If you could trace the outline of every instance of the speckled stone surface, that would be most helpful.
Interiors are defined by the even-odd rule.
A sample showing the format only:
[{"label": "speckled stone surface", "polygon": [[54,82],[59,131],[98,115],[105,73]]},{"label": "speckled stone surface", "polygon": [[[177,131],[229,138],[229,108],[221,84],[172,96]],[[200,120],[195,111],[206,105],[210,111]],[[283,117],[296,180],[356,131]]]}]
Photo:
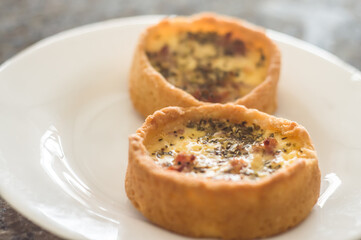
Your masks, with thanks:
[{"label": "speckled stone surface", "polygon": [[[259,0],[255,1],[245,0],[200,0],[196,1],[192,0],[167,1],[157,0],[106,0],[100,1],[94,0],[0,0],[0,64],[26,47],[44,38],[65,30],[86,24],[109,19],[139,15],[160,14],[180,14],[187,15],[203,11],[211,11],[243,18],[256,24],[297,37],[320,47],[330,52],[357,68],[361,70],[361,1],[357,0],[301,0],[297,1],[289,0]],[[0,240],[36,239],[45,240],[61,239],[42,229],[23,217],[10,207],[4,200],[0,198]]]}]

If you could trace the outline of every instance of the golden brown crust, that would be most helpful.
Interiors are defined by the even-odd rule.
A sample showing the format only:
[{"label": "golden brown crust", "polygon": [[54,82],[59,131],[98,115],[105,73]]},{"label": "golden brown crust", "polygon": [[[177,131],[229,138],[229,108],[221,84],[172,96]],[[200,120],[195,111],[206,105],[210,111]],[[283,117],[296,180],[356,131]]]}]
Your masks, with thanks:
[{"label": "golden brown crust", "polygon": [[[174,232],[195,237],[220,237],[226,239],[249,239],[273,235],[284,231],[294,226],[303,220],[308,215],[318,198],[320,187],[320,174],[316,154],[307,131],[296,123],[264,114],[256,110],[250,110],[243,107],[231,104],[223,105],[217,104],[203,106],[185,109],[176,107],[169,107],[156,112],[147,118],[145,123],[134,135],[130,136],[129,153],[129,161],[125,185],[127,194],[134,206],[138,209],[149,219],[156,224]],[[247,120],[255,123],[266,129],[272,129],[277,130],[288,136],[296,137],[305,147],[305,157],[296,161],[288,167],[281,169],[269,176],[257,181],[238,181],[216,180],[191,176],[179,172],[167,170],[156,164],[147,151],[145,146],[149,134],[156,134],[158,127],[173,123],[179,123],[191,119],[198,119],[202,116],[217,118],[225,118],[235,122]]]},{"label": "golden brown crust", "polygon": [[280,53],[276,45],[267,37],[262,29],[237,19],[207,13],[193,16],[189,18],[184,18],[180,17],[162,20],[159,24],[148,28],[141,36],[134,55],[132,66],[130,72],[129,82],[130,96],[135,107],[142,115],[147,116],[155,111],[168,106],[173,106],[188,107],[205,105],[210,103],[197,100],[196,98],[179,88],[173,86],[158,72],[152,67],[145,52],[148,37],[155,31],[163,28],[170,32],[173,29],[188,29],[190,28],[215,31],[221,34],[230,31],[243,40],[252,42],[255,46],[263,46],[269,59],[269,63],[265,80],[255,88],[251,92],[235,101],[235,104],[243,105],[249,108],[254,108],[267,113],[272,113],[276,110],[277,104],[277,87],[280,70]]}]

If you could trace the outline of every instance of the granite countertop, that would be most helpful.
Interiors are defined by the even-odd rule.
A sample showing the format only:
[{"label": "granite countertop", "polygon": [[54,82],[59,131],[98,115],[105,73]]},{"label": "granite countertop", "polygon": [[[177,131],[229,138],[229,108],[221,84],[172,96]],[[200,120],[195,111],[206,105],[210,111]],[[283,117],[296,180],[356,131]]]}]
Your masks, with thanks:
[{"label": "granite countertop", "polygon": [[[315,1],[305,0],[296,1],[288,0],[261,0],[257,1],[237,0],[227,0],[223,1],[211,0],[204,0],[194,1],[190,0],[174,1],[168,1],[154,0],[150,1],[132,0],[105,0],[101,1],[91,0],[64,1],[52,0],[33,0],[29,1],[21,0],[1,0],[0,5],[0,64],[28,46],[44,38],[68,29],[86,24],[109,19],[139,15],[160,14],[182,14],[187,15],[203,11],[211,11],[243,18],[256,24],[297,37],[320,47],[332,53],[356,68],[361,69],[361,1],[357,0],[332,1],[326,0]],[[23,239],[61,239],[42,229],[23,217],[8,205],[4,200],[0,197],[0,239],[6,240]]]}]

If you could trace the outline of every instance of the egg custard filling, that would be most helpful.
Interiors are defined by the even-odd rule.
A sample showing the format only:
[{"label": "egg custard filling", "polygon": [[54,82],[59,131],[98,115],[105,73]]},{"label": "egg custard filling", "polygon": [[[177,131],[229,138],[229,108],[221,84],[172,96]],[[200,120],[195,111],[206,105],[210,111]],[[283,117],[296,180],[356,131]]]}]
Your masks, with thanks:
[{"label": "egg custard filling", "polygon": [[188,31],[184,31],[172,36],[167,36],[167,38],[158,37],[157,43],[147,47],[146,54],[152,66],[171,84],[187,92],[198,100],[206,102],[223,103],[232,102],[244,96],[261,83],[263,82],[267,74],[268,59],[261,47],[254,47],[251,43],[247,43],[232,36],[232,32],[228,32],[222,35],[216,32]]},{"label": "egg custard filling", "polygon": [[215,179],[237,180],[246,179],[256,180],[268,176],[276,171],[293,163],[295,159],[303,156],[302,147],[295,140],[285,136],[276,131],[262,129],[259,125],[253,124],[247,122],[237,123],[232,123],[228,120],[202,119],[198,121],[189,121],[173,131],[164,132],[157,136],[147,147],[155,163],[168,170],[181,172],[192,175]]}]

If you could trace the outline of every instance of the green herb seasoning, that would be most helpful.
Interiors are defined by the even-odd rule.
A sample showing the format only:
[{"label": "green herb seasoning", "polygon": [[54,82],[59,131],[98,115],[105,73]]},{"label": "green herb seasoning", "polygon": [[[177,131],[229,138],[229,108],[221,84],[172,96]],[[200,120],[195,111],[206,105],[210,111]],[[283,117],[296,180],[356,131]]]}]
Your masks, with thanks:
[{"label": "green herb seasoning", "polygon": [[214,32],[183,32],[176,36],[168,42],[164,42],[163,46],[156,51],[147,51],[147,56],[154,68],[169,82],[175,86],[184,90],[200,101],[225,103],[234,101],[239,98],[245,95],[262,82],[266,75],[267,59],[262,49],[255,49],[250,45],[241,40],[234,37],[231,32],[221,35]]},{"label": "green herb seasoning", "polygon": [[[295,158],[302,154],[301,148],[280,133],[262,129],[259,125],[246,122],[237,123],[233,123],[228,120],[208,119],[201,119],[197,121],[189,121],[180,128],[175,131],[164,133],[161,137],[162,141],[155,141],[153,145],[148,148],[156,163],[168,169],[209,178],[220,179],[238,180],[243,178],[256,179],[264,177],[293,162]],[[182,134],[180,137],[176,133]]]}]

